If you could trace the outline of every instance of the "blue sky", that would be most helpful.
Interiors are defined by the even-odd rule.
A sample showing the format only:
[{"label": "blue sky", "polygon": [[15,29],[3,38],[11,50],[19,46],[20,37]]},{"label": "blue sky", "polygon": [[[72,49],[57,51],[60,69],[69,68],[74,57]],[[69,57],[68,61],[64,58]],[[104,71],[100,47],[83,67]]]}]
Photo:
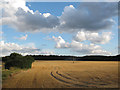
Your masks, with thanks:
[{"label": "blue sky", "polygon": [[61,15],[63,11],[65,6],[73,5],[75,8],[78,8],[80,4],[80,2],[27,2],[26,5],[27,6],[34,11],[38,10],[39,11],[42,13],[51,13],[52,15],[59,16]]},{"label": "blue sky", "polygon": [[[12,5],[12,3],[8,5],[11,8],[5,8],[3,14],[2,35],[1,45],[3,46],[3,56],[5,55],[9,55],[10,53],[15,51],[24,55],[29,54],[48,54],[67,55],[79,55],[77,56],[93,54],[96,55],[96,54],[103,55],[116,55],[117,53],[118,41],[118,18],[116,10],[117,3],[99,3],[98,1],[98,7],[94,8],[96,3],[92,3],[68,2],[26,2],[23,0],[24,1],[20,3],[16,2],[15,3],[18,7]],[[13,12],[8,10],[14,7]],[[115,10],[111,13],[110,11],[111,9]],[[23,53],[22,50],[26,50]],[[113,7],[109,6],[113,5]]]}]

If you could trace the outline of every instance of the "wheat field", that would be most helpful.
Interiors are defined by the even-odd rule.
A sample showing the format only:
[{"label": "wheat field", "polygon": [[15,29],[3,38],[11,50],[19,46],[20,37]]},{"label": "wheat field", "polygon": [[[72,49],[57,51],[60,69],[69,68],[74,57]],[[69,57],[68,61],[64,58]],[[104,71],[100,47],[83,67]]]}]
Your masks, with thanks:
[{"label": "wheat field", "polygon": [[32,64],[32,68],[28,70],[24,71],[22,71],[19,73],[10,77],[6,80],[4,82],[2,86],[4,87],[2,88],[117,88],[118,86],[118,62],[116,61],[75,61],[74,63],[71,61],[36,61]]}]

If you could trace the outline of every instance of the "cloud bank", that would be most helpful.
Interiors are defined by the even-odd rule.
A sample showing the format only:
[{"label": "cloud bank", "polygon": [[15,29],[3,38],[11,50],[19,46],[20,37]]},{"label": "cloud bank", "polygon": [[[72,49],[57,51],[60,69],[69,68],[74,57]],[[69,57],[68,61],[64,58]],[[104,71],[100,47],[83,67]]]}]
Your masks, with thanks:
[{"label": "cloud bank", "polygon": [[67,32],[68,29],[71,33],[72,32],[76,30],[80,30],[83,29],[89,31],[96,31],[109,29],[115,24],[113,20],[110,19],[115,16],[116,16],[118,12],[117,9],[117,4],[115,3],[80,3],[80,5],[77,9],[70,5],[71,6],[66,6],[64,9],[64,11],[61,16],[60,18],[61,22],[60,28],[64,28]]},{"label": "cloud bank", "polygon": [[82,43],[78,41],[72,40],[71,43],[66,42],[61,36],[57,37],[52,36],[54,37],[53,38],[56,43],[55,48],[62,49],[67,48],[65,49],[70,49],[70,50],[78,53],[79,54],[90,54],[97,55],[95,54],[102,55],[110,55],[111,53],[105,50],[103,50],[101,46],[93,44],[94,43],[86,44]]},{"label": "cloud bank", "polygon": [[[57,32],[78,33],[73,37],[73,41],[72,39],[71,43],[65,41],[61,36],[57,37],[54,37],[53,35],[52,39],[56,42],[56,46],[55,47],[60,49],[61,48],[69,48],[73,51],[83,54],[110,54],[110,53],[102,49],[102,47],[98,45],[94,45],[97,44],[104,44],[108,43],[111,39],[112,32],[102,32],[103,29],[104,30],[110,30],[115,23],[116,22],[112,19],[118,15],[118,7],[117,3],[111,2],[113,3],[107,2],[103,2],[87,3],[81,2],[78,8],[76,8],[72,5],[66,6],[63,11],[61,15],[62,16],[54,16],[49,13],[42,13],[38,11],[33,12],[35,11],[29,9],[26,5],[26,4],[25,0],[3,0],[2,3],[2,8],[3,14],[2,12],[2,17],[0,17],[0,21],[2,21],[1,25],[8,25],[14,28],[20,32]],[[11,52],[15,51],[18,52],[25,54],[34,54],[39,53],[37,54],[46,53],[51,53],[53,52],[41,51],[34,47],[36,46],[30,47],[25,47],[24,45],[20,45],[13,43],[6,43],[2,41],[1,40],[0,44],[4,48],[1,48],[3,55],[8,54]],[[19,38],[21,40],[26,40],[28,36],[26,35]],[[89,41],[90,43],[91,44],[86,44],[82,43],[85,41]],[[101,31],[102,33],[100,34]]]},{"label": "cloud bank", "polygon": [[54,30],[61,32],[77,32],[82,29],[89,31],[96,31],[109,29],[116,23],[110,18],[117,16],[118,11],[117,8],[117,3],[101,2],[97,3],[83,3],[81,2],[79,7],[77,8],[76,8],[72,5],[66,6],[63,11],[61,16],[54,16],[49,13],[43,13],[43,14],[38,11],[36,11],[34,12],[27,7],[26,4],[25,0],[3,0],[3,4],[2,2],[3,8],[3,17],[1,18],[3,26],[5,24],[6,24],[11,26],[17,29],[18,31],[23,32],[34,32],[38,31],[42,32],[47,30],[48,31],[56,31]]},{"label": "cloud bank", "polygon": [[43,50],[36,48],[34,44],[32,43],[25,45],[21,45],[14,43],[7,43],[3,41],[0,41],[0,52],[1,50],[0,56],[3,56],[10,55],[10,53],[17,52],[15,53],[19,53],[23,55],[36,55],[43,54],[50,55],[54,53],[53,51]]}]

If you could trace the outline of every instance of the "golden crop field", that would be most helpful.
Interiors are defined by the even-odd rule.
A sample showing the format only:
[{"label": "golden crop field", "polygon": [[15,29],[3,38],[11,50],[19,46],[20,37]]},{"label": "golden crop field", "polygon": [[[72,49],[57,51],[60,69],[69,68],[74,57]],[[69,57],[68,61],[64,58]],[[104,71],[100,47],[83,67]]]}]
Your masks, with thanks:
[{"label": "golden crop field", "polygon": [[3,88],[117,88],[118,86],[118,62],[116,61],[75,61],[74,63],[71,61],[35,61],[33,64],[31,69],[24,71],[21,72],[8,78],[3,84]]}]

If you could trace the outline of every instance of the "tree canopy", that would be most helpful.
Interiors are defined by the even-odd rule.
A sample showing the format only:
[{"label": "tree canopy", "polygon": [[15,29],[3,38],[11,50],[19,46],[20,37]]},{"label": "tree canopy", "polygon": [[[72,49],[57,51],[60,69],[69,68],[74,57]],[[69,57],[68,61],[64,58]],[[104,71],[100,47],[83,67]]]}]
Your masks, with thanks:
[{"label": "tree canopy", "polygon": [[9,69],[11,67],[15,67],[23,69],[24,68],[28,68],[26,69],[31,68],[32,62],[34,62],[34,58],[30,56],[22,56],[21,54],[15,53],[11,53],[10,56],[3,57],[2,60],[4,63],[5,61],[5,69]]}]

